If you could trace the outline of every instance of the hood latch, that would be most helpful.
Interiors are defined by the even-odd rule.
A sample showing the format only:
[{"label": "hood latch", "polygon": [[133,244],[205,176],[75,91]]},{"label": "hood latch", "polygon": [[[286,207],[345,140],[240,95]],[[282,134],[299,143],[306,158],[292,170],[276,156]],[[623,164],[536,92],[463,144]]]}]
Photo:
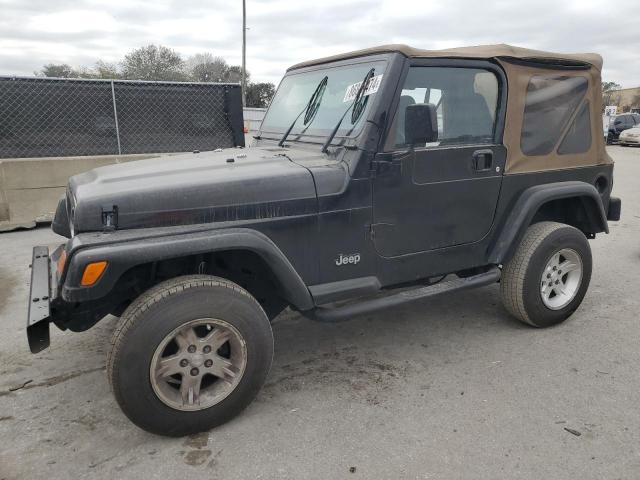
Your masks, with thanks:
[{"label": "hood latch", "polygon": [[116,230],[118,225],[118,205],[114,205],[110,206],[102,206],[102,219],[103,229],[106,231]]}]

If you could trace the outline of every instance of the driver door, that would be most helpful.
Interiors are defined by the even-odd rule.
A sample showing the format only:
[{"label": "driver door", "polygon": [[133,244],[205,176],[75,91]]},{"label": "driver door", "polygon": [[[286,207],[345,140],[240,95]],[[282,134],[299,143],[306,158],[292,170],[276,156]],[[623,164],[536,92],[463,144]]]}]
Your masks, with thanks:
[{"label": "driver door", "polygon": [[[485,62],[457,61],[455,66],[428,66],[414,65],[409,68],[397,104],[396,113],[387,139],[384,153],[378,155],[373,167],[373,218],[372,227],[375,247],[378,254],[384,257],[393,257],[472,243],[481,240],[491,228],[501,185],[506,155],[506,151],[496,131],[500,109],[503,77],[492,65]],[[407,106],[414,103],[430,103],[437,106],[438,142],[411,147],[404,142],[404,114]]]}]

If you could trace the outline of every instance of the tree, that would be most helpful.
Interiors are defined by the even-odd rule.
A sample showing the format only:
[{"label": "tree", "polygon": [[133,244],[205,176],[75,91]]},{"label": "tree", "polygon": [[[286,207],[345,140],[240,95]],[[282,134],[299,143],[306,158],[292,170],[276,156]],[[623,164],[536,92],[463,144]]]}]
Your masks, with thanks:
[{"label": "tree", "polygon": [[50,77],[61,78],[77,78],[79,73],[72,68],[72,67],[67,64],[53,64],[51,63],[44,66],[41,71],[34,73],[38,76]]},{"label": "tree", "polygon": [[98,60],[95,65],[92,71],[93,78],[106,79],[117,79],[122,77],[118,69],[116,64],[106,62],[102,60]]},{"label": "tree", "polygon": [[602,82],[602,90],[603,108],[603,112],[605,106],[613,105],[617,105],[620,99],[619,95],[615,93],[620,90],[621,86],[615,82],[611,81]]},{"label": "tree", "polygon": [[186,76],[184,72],[184,62],[181,56],[176,52],[168,47],[154,45],[150,45],[133,50],[131,53],[126,55],[121,65],[123,79],[166,81],[177,81],[186,80]]},{"label": "tree", "polygon": [[[227,83],[240,83],[242,79],[242,66],[230,66],[227,70],[225,77],[223,81]],[[247,85],[249,82],[250,74],[247,70],[246,75],[246,79]]]},{"label": "tree", "polygon": [[[226,60],[206,52],[197,54],[190,57],[185,61],[176,51],[164,46],[154,44],[132,50],[119,64],[98,60],[92,68],[86,67],[74,68],[66,64],[46,64],[36,75],[52,77],[69,78],[124,79],[158,81],[183,81],[206,82],[240,83],[242,79],[242,67],[237,65],[229,65]],[[267,106],[274,94],[275,88],[272,83],[250,83],[250,73],[246,71],[247,89],[246,93],[248,106],[261,107]]]},{"label": "tree", "polygon": [[117,69],[116,65],[99,60],[93,68],[83,67],[76,69],[66,64],[48,64],[43,67],[40,72],[35,72],[36,76],[63,78],[77,78],[100,79],[119,79],[121,76]]},{"label": "tree", "polygon": [[[185,63],[188,76],[191,81],[208,82],[240,83],[242,76],[242,66],[230,65],[222,57],[216,57],[209,53],[201,53],[191,56]],[[247,71],[246,75],[248,83],[251,74]]]},{"label": "tree", "polygon": [[262,108],[266,108],[269,104],[275,93],[275,85],[272,83],[252,83],[247,85],[246,98],[246,103],[247,107]]},{"label": "tree", "polygon": [[229,67],[226,61],[220,57],[215,57],[209,53],[202,53],[191,56],[186,62],[186,67],[190,80],[200,82],[222,82],[226,75]]}]

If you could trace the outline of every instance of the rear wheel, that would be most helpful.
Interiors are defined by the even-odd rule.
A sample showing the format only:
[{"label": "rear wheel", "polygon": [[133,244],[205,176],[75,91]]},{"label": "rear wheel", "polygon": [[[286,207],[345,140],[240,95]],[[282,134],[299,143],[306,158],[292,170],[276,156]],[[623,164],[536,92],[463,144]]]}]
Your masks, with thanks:
[{"label": "rear wheel", "polygon": [[202,275],[176,278],[155,286],[132,303],[123,314],[112,340],[112,347],[108,357],[108,376],[117,401],[125,414],[138,426],[153,433],[172,436],[180,436],[207,430],[225,422],[235,416],[252,401],[264,383],[270,367],[273,354],[273,339],[270,324],[262,308],[250,294],[236,284],[223,279]]},{"label": "rear wheel", "polygon": [[567,225],[553,222],[542,222],[530,226],[513,258],[504,265],[501,282],[501,293],[504,305],[510,313],[523,322],[536,327],[547,327],[560,323],[570,316],[580,305],[588,288],[592,267],[592,259],[589,244],[583,233],[575,228]]}]

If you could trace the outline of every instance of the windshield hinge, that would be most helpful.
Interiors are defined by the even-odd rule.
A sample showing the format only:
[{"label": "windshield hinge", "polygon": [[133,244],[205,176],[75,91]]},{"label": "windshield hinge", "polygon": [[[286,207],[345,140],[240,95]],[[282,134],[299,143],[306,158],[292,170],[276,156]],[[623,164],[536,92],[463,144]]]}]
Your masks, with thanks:
[{"label": "windshield hinge", "polygon": [[370,173],[373,178],[384,175],[401,173],[402,169],[402,162],[398,161],[391,153],[377,153],[374,157],[370,164]]},{"label": "windshield hinge", "polygon": [[112,206],[102,207],[102,219],[103,229],[106,231],[116,230],[118,226],[118,208],[116,204]]}]

